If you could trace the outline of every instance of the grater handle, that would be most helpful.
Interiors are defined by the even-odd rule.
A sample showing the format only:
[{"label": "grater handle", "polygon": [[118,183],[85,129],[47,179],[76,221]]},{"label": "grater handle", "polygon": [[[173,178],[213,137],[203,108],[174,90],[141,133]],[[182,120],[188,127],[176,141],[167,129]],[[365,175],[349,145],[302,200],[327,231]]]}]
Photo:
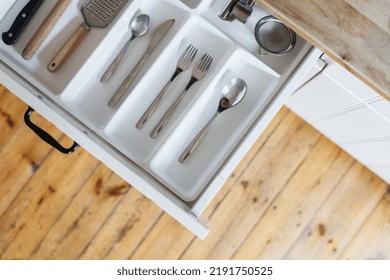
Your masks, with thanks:
[{"label": "grater handle", "polygon": [[56,54],[47,67],[50,72],[55,72],[64,64],[67,59],[73,52],[81,43],[88,33],[90,29],[91,28],[84,23],[79,26],[79,27]]}]

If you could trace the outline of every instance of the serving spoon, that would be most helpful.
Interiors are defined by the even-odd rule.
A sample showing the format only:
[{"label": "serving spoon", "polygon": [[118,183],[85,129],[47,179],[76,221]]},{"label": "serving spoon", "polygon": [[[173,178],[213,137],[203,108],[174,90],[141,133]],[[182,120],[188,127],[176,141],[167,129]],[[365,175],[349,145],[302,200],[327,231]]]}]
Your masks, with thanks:
[{"label": "serving spoon", "polygon": [[189,158],[201,141],[205,135],[214,120],[218,115],[224,111],[233,107],[240,103],[246,94],[247,90],[247,84],[243,80],[238,78],[234,78],[226,84],[222,90],[222,94],[219,103],[218,109],[212,117],[183,152],[179,158],[179,163],[184,163]]},{"label": "serving spoon", "polygon": [[132,35],[130,39],[126,42],[117,56],[107,69],[101,78],[100,82],[102,83],[108,80],[116,69],[119,63],[120,62],[131,43],[134,39],[143,35],[148,31],[150,24],[150,18],[149,16],[145,14],[141,14],[135,18],[130,22],[130,26],[132,33]]}]

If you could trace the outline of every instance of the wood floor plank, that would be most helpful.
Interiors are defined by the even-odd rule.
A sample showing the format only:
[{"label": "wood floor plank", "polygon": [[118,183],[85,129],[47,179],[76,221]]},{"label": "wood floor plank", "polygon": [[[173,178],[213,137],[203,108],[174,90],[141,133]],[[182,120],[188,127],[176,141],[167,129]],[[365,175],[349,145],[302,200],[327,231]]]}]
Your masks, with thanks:
[{"label": "wood floor plank", "polygon": [[98,230],[109,214],[121,198],[124,193],[128,191],[129,186],[117,176],[113,176],[113,172],[101,164],[96,171],[73,200],[60,219],[56,221],[42,241],[36,247],[29,258],[32,259],[76,259],[83,249]]},{"label": "wood floor plank", "polygon": [[337,192],[336,187],[340,181],[345,176],[346,170],[344,167],[352,164],[353,159],[347,155],[339,148],[332,143],[327,138],[322,137],[321,141],[317,144],[307,157],[304,162],[289,180],[283,190],[270,205],[263,216],[259,220],[256,226],[246,238],[244,242],[233,256],[234,259],[281,259],[295,242],[321,205],[320,201],[325,198],[333,191]]},{"label": "wood floor plank", "polygon": [[78,259],[126,259],[132,254],[154,226],[161,216],[163,212],[157,205],[142,195],[135,188],[130,188],[129,192],[127,193],[102,226],[96,234],[92,237],[90,241],[78,257]]},{"label": "wood floor plank", "polygon": [[325,201],[310,223],[285,256],[286,259],[337,259],[345,249],[357,233],[360,228],[378,204],[386,191],[386,184],[367,169],[356,161],[344,178]]},{"label": "wood floor plank", "polygon": [[389,240],[390,232],[390,197],[389,190],[390,186],[388,186],[388,190],[373,213],[367,218],[365,223],[362,226],[360,230],[353,239],[344,252],[340,255],[340,259],[353,259],[360,260],[364,259],[375,260],[386,260],[390,259],[390,244]]},{"label": "wood floor plank", "polygon": [[[11,133],[2,136],[9,141],[3,145],[0,154],[0,195],[1,199],[0,206],[0,218],[9,206],[25,187],[25,186],[39,170],[44,161],[49,154],[56,151],[37,137],[30,129],[23,125]],[[61,139],[63,136],[62,132],[46,121],[39,118],[35,120],[36,124],[58,139]]]},{"label": "wood floor plank", "polygon": [[[157,225],[153,231],[157,231],[159,234],[151,234],[146,237],[137,250],[130,258],[135,259],[140,258],[145,259],[149,259],[153,256],[157,256],[157,258],[161,258],[163,254],[169,254],[165,257],[172,259],[180,258],[185,253],[186,249],[183,245],[188,244],[187,247],[190,247],[192,243],[197,241],[199,239],[192,235],[187,235],[188,231],[178,223],[172,220],[165,214],[162,219],[158,221]],[[287,108],[283,108],[264,132],[259,140],[254,145],[229,178],[223,187],[207,208],[203,215],[206,217],[212,217],[214,211],[218,208],[220,204],[235,185],[254,158],[259,150],[273,133],[280,123],[285,119],[289,117],[289,112]],[[182,243],[177,242],[177,236],[183,239]],[[165,247],[169,247],[169,250],[160,250],[161,246]],[[176,229],[177,234],[172,235],[173,229]],[[180,247],[176,245],[180,243]]]},{"label": "wood floor plank", "polygon": [[210,234],[205,241],[195,240],[182,257],[184,259],[222,259],[229,258],[237,249],[243,241],[245,237],[255,225],[264,212],[277,195],[283,190],[284,186],[291,176],[299,166],[321,136],[307,124],[290,112],[283,122],[269,138],[249,167],[240,178],[238,183],[224,200],[211,218],[210,223],[212,226]]},{"label": "wood floor plank", "polygon": [[172,259],[174,260],[179,258],[183,251],[183,245],[188,244],[194,238],[194,234],[190,232],[183,226],[171,218],[168,214],[164,213],[161,218],[156,224],[156,225],[137,249],[130,257],[130,259],[139,259],[143,260],[158,259]]},{"label": "wood floor plank", "polygon": [[[12,135],[23,123],[23,116],[27,108],[27,107],[24,103],[19,101],[17,97],[8,91],[4,86],[0,84],[0,130],[3,136]],[[1,152],[5,144],[9,141],[7,137],[0,137],[0,152]]]},{"label": "wood floor plank", "polygon": [[[256,258],[367,258],[388,258],[388,201],[385,184],[368,170],[357,163],[351,165],[352,159],[323,137],[289,110],[283,108],[233,173],[203,214],[210,218],[211,234],[202,242],[163,211],[154,203],[128,185],[85,151],[81,149],[72,156],[63,156],[44,143],[23,124],[22,116],[27,106],[13,95],[0,86],[0,128],[3,132],[0,141],[0,258],[8,259],[203,259]],[[63,134],[45,120],[34,114],[33,119],[57,138],[63,138]],[[335,187],[337,178],[344,177]]]},{"label": "wood floor plank", "polygon": [[61,216],[63,212],[86,182],[98,165],[98,161],[83,149],[79,149],[76,153],[72,155],[73,160],[69,160],[68,157],[59,153],[52,153],[44,162],[41,169],[37,172],[33,178],[0,219],[0,253],[2,259],[27,259],[35,249],[50,228]]},{"label": "wood floor plank", "polygon": [[[190,232],[168,215],[163,215],[163,212],[158,208],[154,207],[153,203],[146,198],[142,198],[141,203],[123,202],[101,231],[97,235],[86,250],[79,258],[90,259],[97,255],[101,258],[110,259],[122,259],[125,251],[129,259],[145,258],[143,259],[154,258],[158,258],[159,254],[166,254],[167,250],[161,250],[161,240],[164,239],[164,244],[168,244],[167,240],[179,245],[176,252],[171,245],[169,252],[171,254],[162,258],[177,258],[183,252],[185,244],[195,239],[194,234],[187,234]],[[285,107],[263,135],[265,139],[275,129],[277,125],[287,115],[288,111]],[[123,226],[123,221],[128,220],[132,210],[131,205],[135,205],[138,213],[140,210],[152,211],[153,219],[145,213],[140,216],[131,217],[129,221],[137,221],[137,223],[131,223]],[[214,209],[229,190],[227,185],[217,196],[210,205],[208,209]],[[234,173],[229,179],[233,181],[237,175],[245,169],[248,162],[244,160],[236,169]],[[141,225],[145,226],[143,233],[148,233],[147,230],[153,227],[153,231],[146,236],[141,233],[137,235],[136,231]],[[185,243],[177,242],[177,235],[183,235],[188,237]],[[261,143],[259,140],[253,147],[254,151],[260,147]],[[102,241],[107,239],[112,240],[113,245],[106,244]],[[180,233],[172,234],[174,228],[181,232]],[[255,153],[248,153],[248,158],[253,157]],[[159,246],[154,246],[153,241],[157,242]],[[168,228],[164,235],[160,233]],[[135,240],[139,240],[139,244],[135,244]],[[126,247],[128,251],[121,250]]]}]

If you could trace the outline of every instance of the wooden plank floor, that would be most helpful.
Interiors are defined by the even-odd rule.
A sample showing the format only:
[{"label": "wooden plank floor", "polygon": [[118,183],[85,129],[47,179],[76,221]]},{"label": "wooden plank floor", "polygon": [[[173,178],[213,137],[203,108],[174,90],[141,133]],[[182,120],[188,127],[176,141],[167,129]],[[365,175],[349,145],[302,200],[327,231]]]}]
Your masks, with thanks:
[{"label": "wooden plank floor", "polygon": [[[38,139],[21,121],[26,105],[4,88],[0,87],[0,180],[0,259],[390,259],[390,195],[389,186],[286,108],[282,109],[229,179],[204,213],[210,220],[211,232],[205,241],[201,241],[154,204],[82,149],[69,156],[62,155]],[[65,136],[44,120],[35,115],[33,120],[64,142],[68,141]]]}]

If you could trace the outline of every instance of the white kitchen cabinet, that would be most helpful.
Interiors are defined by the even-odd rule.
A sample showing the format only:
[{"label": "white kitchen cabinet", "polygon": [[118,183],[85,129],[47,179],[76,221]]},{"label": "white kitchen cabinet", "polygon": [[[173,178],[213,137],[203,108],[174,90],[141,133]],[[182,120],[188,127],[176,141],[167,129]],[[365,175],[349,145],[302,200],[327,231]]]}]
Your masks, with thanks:
[{"label": "white kitchen cabinet", "polygon": [[369,106],[380,115],[385,119],[390,121],[390,110],[389,101],[382,98],[381,98],[370,103]]},{"label": "white kitchen cabinet", "polygon": [[385,138],[373,141],[364,142],[352,143],[345,145],[343,145],[347,152],[353,155],[357,159],[362,162],[367,166],[390,166],[390,137]]},{"label": "white kitchen cabinet", "polygon": [[299,88],[288,100],[287,106],[326,136],[390,184],[390,103],[346,70],[339,65],[331,61],[328,57],[324,56],[328,64],[321,73]]},{"label": "white kitchen cabinet", "polygon": [[[235,167],[260,135],[286,100],[310,70],[321,53],[299,37],[293,51],[285,56],[260,56],[253,32],[256,22],[268,13],[256,6],[249,20],[245,25],[239,22],[225,22],[217,17],[225,4],[225,0],[182,1],[176,0],[151,1],[130,0],[110,25],[103,29],[92,29],[82,43],[58,72],[52,73],[47,70],[47,64],[68,37],[81,24],[80,4],[73,2],[35,56],[26,62],[21,56],[21,52],[56,2],[46,0],[17,43],[11,47],[0,43],[0,82],[16,95],[150,199],[198,236],[203,238],[208,234],[207,220],[200,215],[216,194]],[[189,43],[199,47],[199,54],[194,63],[194,68],[202,54],[207,52],[214,57],[213,64],[204,79],[198,82],[184,98],[165,130],[157,139],[151,139],[149,135],[151,130],[190,78],[191,69],[179,76],[170,89],[148,124],[141,130],[136,129],[135,123],[175,70],[177,60]],[[142,12],[151,16],[151,29],[170,19],[175,19],[175,23],[147,61],[120,105],[112,108],[107,105],[110,98],[147,48],[152,31],[134,41],[115,75],[107,83],[100,83],[100,77],[129,36],[129,20]],[[217,109],[222,87],[233,78],[241,78],[247,82],[248,92],[241,103],[218,117],[191,158],[184,164],[178,162],[178,156]],[[7,30],[20,9],[28,1],[17,1],[6,14],[0,23],[1,30]]]},{"label": "white kitchen cabinet", "polygon": [[380,177],[383,178],[385,178],[385,181],[389,182],[390,172],[390,167],[388,166],[377,166],[373,165],[375,166],[370,166],[369,168]]},{"label": "white kitchen cabinet", "polygon": [[[332,140],[340,145],[348,145],[349,143],[353,143],[385,138],[390,136],[390,129],[389,122],[378,114],[365,104],[362,103],[357,106],[346,108],[342,110],[330,113],[317,119],[312,122],[316,128],[326,135],[332,135]],[[334,102],[338,102],[335,99]]]}]

